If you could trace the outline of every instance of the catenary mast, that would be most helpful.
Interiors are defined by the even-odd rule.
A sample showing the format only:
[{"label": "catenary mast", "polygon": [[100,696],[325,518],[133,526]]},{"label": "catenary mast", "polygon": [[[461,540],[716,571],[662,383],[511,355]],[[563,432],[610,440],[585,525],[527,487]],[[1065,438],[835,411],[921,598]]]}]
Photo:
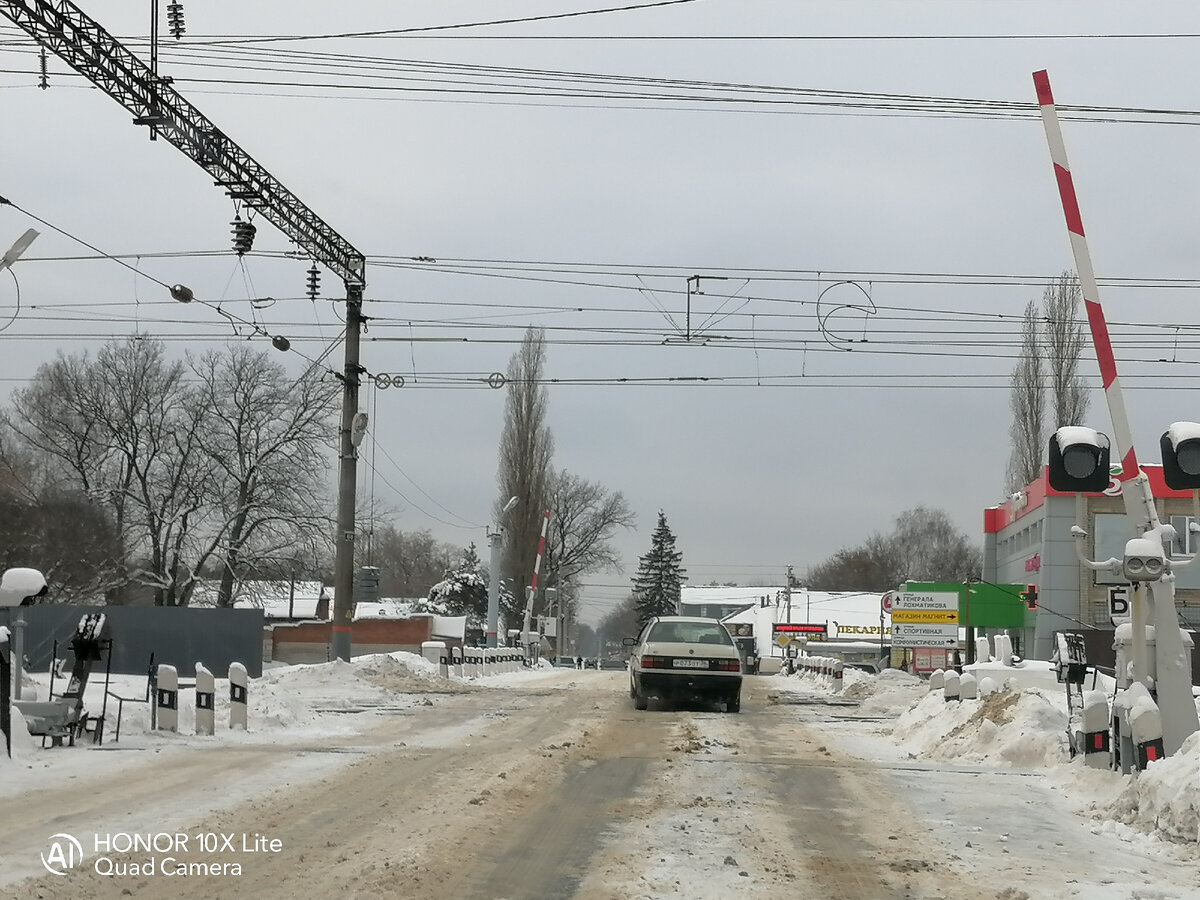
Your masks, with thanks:
[{"label": "catenary mast", "polygon": [[315,260],[343,279],[346,291],[346,330],[342,412],[340,428],[332,654],[345,661],[350,659],[350,629],[353,612],[353,585],[357,443],[362,438],[361,418],[357,422],[359,381],[363,371],[359,359],[365,267],[365,257],[170,85],[83,11],[66,0],[0,0],[0,13],[135,115],[133,124],[146,125],[207,172],[230,197],[264,216]]}]

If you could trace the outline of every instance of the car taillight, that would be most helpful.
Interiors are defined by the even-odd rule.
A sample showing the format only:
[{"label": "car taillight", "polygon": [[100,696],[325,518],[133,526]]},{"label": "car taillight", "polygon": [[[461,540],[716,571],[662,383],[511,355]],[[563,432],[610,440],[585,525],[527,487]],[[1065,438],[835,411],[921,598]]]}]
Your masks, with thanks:
[{"label": "car taillight", "polygon": [[717,660],[715,668],[719,671],[729,671],[736,672],[740,671],[740,663],[736,660]]}]

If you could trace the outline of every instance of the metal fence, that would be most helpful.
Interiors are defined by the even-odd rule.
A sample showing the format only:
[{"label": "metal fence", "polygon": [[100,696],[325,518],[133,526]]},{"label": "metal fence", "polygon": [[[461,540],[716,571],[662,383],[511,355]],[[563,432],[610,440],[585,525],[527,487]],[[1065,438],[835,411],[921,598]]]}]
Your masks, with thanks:
[{"label": "metal fence", "polygon": [[69,651],[70,641],[83,615],[93,612],[104,612],[112,645],[112,673],[145,674],[152,653],[156,663],[172,664],[179,672],[192,673],[198,661],[222,678],[231,662],[241,662],[251,677],[261,677],[264,622],[263,610],[132,606],[92,607],[57,605],[39,605],[0,610],[0,624],[10,625],[19,615],[25,622],[23,650],[28,670],[48,671],[56,640],[60,659]]}]

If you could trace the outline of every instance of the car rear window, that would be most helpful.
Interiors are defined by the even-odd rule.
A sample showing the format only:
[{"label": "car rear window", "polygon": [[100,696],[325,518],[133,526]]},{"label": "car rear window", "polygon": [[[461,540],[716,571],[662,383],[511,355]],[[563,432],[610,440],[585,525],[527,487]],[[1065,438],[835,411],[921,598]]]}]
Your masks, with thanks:
[{"label": "car rear window", "polygon": [[672,622],[659,622],[653,626],[647,638],[650,641],[658,641],[731,645],[732,639],[724,627],[716,623]]}]

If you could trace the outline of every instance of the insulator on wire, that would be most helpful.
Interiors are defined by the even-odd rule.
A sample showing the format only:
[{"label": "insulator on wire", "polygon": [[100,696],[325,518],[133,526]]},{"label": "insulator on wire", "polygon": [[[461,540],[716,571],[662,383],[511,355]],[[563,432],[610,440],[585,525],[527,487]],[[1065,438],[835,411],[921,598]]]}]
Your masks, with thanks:
[{"label": "insulator on wire", "polygon": [[40,64],[39,87],[43,90],[48,89],[48,57],[44,46],[40,52]]},{"label": "insulator on wire", "polygon": [[178,40],[182,37],[185,32],[184,12],[182,3],[176,2],[171,2],[167,8],[169,29],[174,38]]},{"label": "insulator on wire", "polygon": [[231,230],[234,250],[239,256],[251,251],[256,229],[251,222],[243,220],[238,215],[231,223]]},{"label": "insulator on wire", "polygon": [[307,273],[307,295],[311,301],[318,298],[320,283],[320,272],[314,263]]}]

